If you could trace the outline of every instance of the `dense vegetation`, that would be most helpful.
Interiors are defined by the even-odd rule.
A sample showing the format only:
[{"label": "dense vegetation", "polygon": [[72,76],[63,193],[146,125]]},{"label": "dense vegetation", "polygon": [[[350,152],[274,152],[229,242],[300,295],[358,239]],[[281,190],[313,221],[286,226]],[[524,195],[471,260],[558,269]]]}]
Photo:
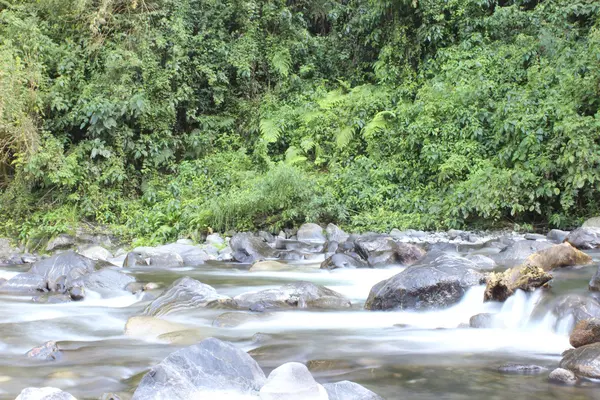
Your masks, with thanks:
[{"label": "dense vegetation", "polygon": [[1,224],[6,234],[26,240],[72,230],[81,222],[107,226],[123,235],[160,241],[209,230],[280,228],[305,221],[336,222],[355,230],[487,226],[510,223],[564,227],[600,211],[600,3],[592,0],[313,0],[0,0],[0,134]]}]

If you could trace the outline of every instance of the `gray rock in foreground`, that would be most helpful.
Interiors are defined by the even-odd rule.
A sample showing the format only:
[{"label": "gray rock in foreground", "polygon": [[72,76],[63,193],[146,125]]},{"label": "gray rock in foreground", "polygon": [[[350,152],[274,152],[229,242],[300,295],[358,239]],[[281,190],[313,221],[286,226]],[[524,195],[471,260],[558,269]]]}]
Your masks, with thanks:
[{"label": "gray rock in foreground", "polygon": [[39,388],[31,387],[23,390],[15,400],[78,400],[70,394],[59,389],[51,387],[47,387]]},{"label": "gray rock in foreground", "polygon": [[563,353],[563,358],[559,365],[562,368],[572,371],[575,375],[595,379],[600,379],[600,343],[594,343],[574,349],[568,350]]},{"label": "gray rock in foreground", "polygon": [[323,386],[317,383],[305,365],[295,362],[291,362],[282,365],[271,372],[266,383],[260,390],[260,400],[329,400],[327,393]]},{"label": "gray rock in foreground", "polygon": [[562,368],[556,368],[550,373],[548,378],[550,382],[565,385],[575,385],[577,382],[577,378],[573,372]]},{"label": "gray rock in foreground", "polygon": [[95,271],[96,262],[92,260],[76,253],[72,251],[68,252],[57,254],[49,258],[38,261],[32,265],[29,273],[41,276],[45,279],[48,289],[52,291],[63,292],[71,287],[73,281]]},{"label": "gray rock in foreground", "polygon": [[326,390],[330,400],[383,400],[383,398],[362,386],[356,383],[349,381],[341,381],[341,382],[325,384],[323,386]]},{"label": "gray rock in foreground", "polygon": [[569,243],[573,246],[579,249],[583,250],[588,249],[588,250],[598,248],[600,247],[600,228],[595,227],[589,228],[582,227],[574,230],[566,237],[565,241]]}]

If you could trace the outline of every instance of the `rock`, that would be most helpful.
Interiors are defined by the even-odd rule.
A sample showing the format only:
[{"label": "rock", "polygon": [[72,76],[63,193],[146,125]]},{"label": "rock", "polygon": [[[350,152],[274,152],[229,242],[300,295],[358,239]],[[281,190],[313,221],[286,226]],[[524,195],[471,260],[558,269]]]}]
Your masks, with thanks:
[{"label": "rock", "polygon": [[195,266],[204,264],[206,260],[210,260],[210,257],[206,251],[202,247],[193,245],[177,243],[166,244],[155,248],[161,252],[170,253],[174,253],[180,256],[183,261],[183,264],[187,266]]},{"label": "rock", "polygon": [[488,313],[482,313],[474,315],[470,318],[469,323],[470,328],[493,328],[495,324],[494,318],[494,314]]},{"label": "rock", "polygon": [[504,301],[513,294],[518,289],[526,291],[532,291],[542,286],[552,279],[552,276],[539,267],[525,265],[511,268],[503,272],[492,273],[488,275],[486,288],[484,295],[484,301]]},{"label": "rock", "polygon": [[330,257],[338,251],[339,247],[339,243],[335,241],[329,241],[327,242],[326,242],[323,248],[323,254],[324,252],[326,258]]},{"label": "rock", "polygon": [[58,254],[46,259],[41,260],[33,264],[29,272],[30,273],[44,277],[48,289],[52,291],[63,292],[67,290],[72,286],[72,282],[94,271],[95,267],[95,261],[71,251]]},{"label": "rock", "polygon": [[27,253],[21,255],[21,260],[24,264],[28,264],[36,262],[38,260],[37,256]]},{"label": "rock", "polygon": [[524,239],[529,240],[543,240],[543,241],[547,240],[547,237],[543,235],[539,234],[531,233],[527,233],[524,235]]},{"label": "rock", "polygon": [[574,373],[566,369],[560,368],[555,368],[549,375],[549,381],[553,383],[561,384],[566,385],[574,385],[577,383],[577,379]]},{"label": "rock", "polygon": [[32,300],[34,303],[45,304],[59,304],[71,302],[73,300],[69,294],[55,293],[45,293],[45,294],[38,296],[33,297]]},{"label": "rock", "polygon": [[470,287],[484,283],[485,276],[476,271],[472,262],[464,258],[454,255],[444,255],[437,258],[430,264],[409,267],[400,273],[375,285],[371,290],[365,305],[365,309],[376,310],[405,309],[427,309],[445,307],[456,304]]},{"label": "rock", "polygon": [[49,241],[46,247],[46,251],[49,252],[54,251],[60,249],[67,249],[73,247],[75,244],[75,238],[69,235],[65,234],[61,234]]},{"label": "rock", "polygon": [[497,254],[493,256],[494,260],[500,265],[510,267],[522,264],[529,256],[536,252],[552,247],[552,243],[546,241],[542,241],[520,240],[509,245],[503,249]]},{"label": "rock", "polygon": [[324,387],[317,383],[305,365],[295,362],[291,362],[282,365],[274,370],[270,373],[266,383],[260,390],[260,400],[329,400],[328,395]]},{"label": "rock", "polygon": [[90,259],[95,260],[107,261],[113,257],[112,253],[103,247],[95,245],[82,249],[79,253],[85,257]]},{"label": "rock", "polygon": [[135,282],[135,278],[112,268],[105,268],[94,272],[83,277],[83,284],[86,288],[94,291],[109,292],[114,292],[125,291],[127,286]]},{"label": "rock", "polygon": [[588,287],[590,291],[596,291],[596,292],[600,291],[600,264],[592,277],[589,283]]},{"label": "rock", "polygon": [[154,339],[164,334],[173,332],[182,331],[189,329],[189,326],[169,321],[154,317],[142,316],[129,317],[125,326],[125,335],[133,337],[142,337]]},{"label": "rock", "polygon": [[228,246],[226,246],[226,247],[219,251],[219,253],[217,259],[220,261],[232,261],[234,260],[233,255],[233,250]]},{"label": "rock", "polygon": [[258,237],[262,238],[266,243],[275,243],[276,239],[271,233],[264,231],[259,231],[258,233]]},{"label": "rock", "polygon": [[600,342],[600,319],[594,318],[579,321],[575,326],[570,336],[570,344],[576,348],[593,343]]},{"label": "rock", "polygon": [[275,271],[290,270],[290,265],[277,261],[258,261],[253,264],[249,270],[249,272],[271,271]]},{"label": "rock", "polygon": [[227,394],[233,399],[237,396],[248,396],[257,395],[259,390],[264,386],[266,380],[263,371],[259,366],[247,353],[231,344],[214,338],[208,338],[196,344],[174,352],[153,368],[144,376],[133,395],[132,400],[158,400],[167,399],[172,400],[205,399],[218,398]]},{"label": "rock", "polygon": [[123,399],[119,396],[113,393],[104,393],[100,398],[100,400],[121,400]]},{"label": "rock", "polygon": [[78,400],[68,393],[64,392],[59,389],[50,387],[46,387],[40,388],[31,387],[25,389],[19,394],[15,400]]},{"label": "rock", "polygon": [[156,247],[137,247],[127,254],[123,267],[150,266],[157,266],[165,268],[179,267],[185,265],[192,266],[201,265],[210,258],[207,252],[198,246],[174,243]]},{"label": "rock", "polygon": [[206,238],[205,243],[208,244],[215,246],[218,248],[222,247],[226,244],[224,239],[217,233],[209,234]]},{"label": "rock", "polygon": [[6,238],[0,238],[0,262],[4,263],[5,262],[10,259],[13,254],[15,254],[16,250],[11,244],[10,240]]},{"label": "rock", "polygon": [[231,301],[229,297],[218,294],[214,288],[210,286],[188,277],[184,277],[177,280],[156,299],[146,307],[143,314],[147,316],[161,316],[178,312],[221,303]]},{"label": "rock", "polygon": [[55,341],[48,341],[42,345],[34,348],[28,351],[25,355],[29,358],[46,361],[54,361],[60,359],[62,355]]},{"label": "rock", "polygon": [[328,394],[330,400],[383,400],[383,398],[362,386],[356,383],[349,381],[340,381],[342,382],[324,384],[323,386]]},{"label": "rock", "polygon": [[547,239],[552,241],[555,242],[560,243],[564,242],[564,241],[569,234],[571,232],[555,229],[553,229],[549,231],[547,235]]},{"label": "rock", "polygon": [[272,248],[268,246],[264,240],[258,237],[253,236],[249,233],[238,233],[232,237],[230,243],[233,253],[233,257],[236,261],[244,263],[249,263],[270,258],[274,258],[275,254]]},{"label": "rock", "polygon": [[572,371],[575,375],[595,379],[600,379],[600,343],[594,343],[565,351],[559,365],[562,368]]},{"label": "rock", "polygon": [[227,312],[220,315],[213,321],[212,325],[216,327],[229,328],[238,326],[251,321],[254,321],[268,317],[270,315],[267,313],[261,313],[239,312]]},{"label": "rock", "polygon": [[555,300],[555,303],[552,309],[553,314],[557,317],[558,321],[570,320],[574,326],[581,321],[594,318],[600,318],[600,303],[595,299],[578,295],[571,294],[562,296]]},{"label": "rock", "polygon": [[600,228],[579,228],[569,233],[565,240],[573,246],[579,249],[594,249],[600,247]]},{"label": "rock", "polygon": [[461,230],[459,230],[452,229],[447,232],[448,238],[450,240],[458,240],[456,239],[463,240],[468,240],[469,233]]},{"label": "rock", "polygon": [[480,270],[487,270],[494,269],[497,265],[495,261],[491,258],[483,255],[477,254],[473,255],[469,255],[465,257],[474,263],[476,268]]},{"label": "rock", "polygon": [[326,242],[326,238],[323,232],[323,228],[317,224],[311,223],[304,223],[298,230],[297,235],[298,241],[310,243],[317,243],[322,244]]},{"label": "rock", "polygon": [[349,308],[351,305],[350,301],[340,294],[323,286],[316,285],[310,282],[300,281],[281,286],[279,289],[269,289],[256,292],[243,293],[235,297],[234,299],[240,307],[250,309],[254,311],[260,311],[267,309],[292,307],[303,308]]},{"label": "rock", "polygon": [[340,243],[342,243],[346,241],[349,237],[349,235],[336,225],[331,223],[327,225],[326,230],[326,236],[328,241],[334,241]]},{"label": "rock", "polygon": [[43,277],[35,274],[27,273],[21,273],[13,277],[5,282],[0,284],[0,292],[19,293],[28,294],[47,290],[46,281]]},{"label": "rock", "polygon": [[416,245],[405,243],[399,243],[389,236],[381,235],[366,235],[359,238],[355,241],[356,252],[364,259],[368,261],[371,266],[388,265],[393,264],[412,265],[425,255],[425,251]]},{"label": "rock", "polygon": [[516,364],[510,363],[502,366],[498,368],[498,371],[502,373],[513,374],[525,374],[529,375],[538,374],[542,373],[548,369],[541,366],[536,365],[522,364]]},{"label": "rock", "polygon": [[320,269],[326,269],[330,270],[340,268],[368,268],[369,266],[366,262],[359,258],[356,258],[346,254],[341,253],[337,253],[328,258],[321,263]]},{"label": "rock", "polygon": [[526,259],[525,264],[531,266],[539,267],[546,271],[550,271],[554,269],[568,266],[581,265],[585,265],[592,262],[592,258],[588,255],[575,248],[568,243],[563,243],[537,252],[531,255]]},{"label": "rock", "polygon": [[275,242],[275,248],[281,250],[294,250],[308,252],[321,252],[324,247],[324,243],[318,242],[303,242],[298,240],[277,238]]},{"label": "rock", "polygon": [[70,297],[73,301],[80,301],[84,299],[85,297],[85,289],[82,287],[76,286],[74,286],[68,289],[68,293]]},{"label": "rock", "polygon": [[583,228],[600,228],[600,217],[592,217],[584,222],[582,225]]}]

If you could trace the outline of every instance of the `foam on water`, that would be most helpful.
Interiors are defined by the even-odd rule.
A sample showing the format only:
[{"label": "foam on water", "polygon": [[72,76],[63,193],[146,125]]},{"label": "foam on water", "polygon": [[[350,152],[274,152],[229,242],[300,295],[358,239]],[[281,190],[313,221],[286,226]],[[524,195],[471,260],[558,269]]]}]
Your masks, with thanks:
[{"label": "foam on water", "polygon": [[3,270],[0,270],[0,279],[4,279],[8,280],[15,276],[19,274],[19,272]]}]

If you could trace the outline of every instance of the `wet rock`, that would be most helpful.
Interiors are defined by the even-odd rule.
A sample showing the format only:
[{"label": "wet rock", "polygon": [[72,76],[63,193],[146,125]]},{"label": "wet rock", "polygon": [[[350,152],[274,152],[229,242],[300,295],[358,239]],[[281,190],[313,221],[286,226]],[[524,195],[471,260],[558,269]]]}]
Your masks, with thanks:
[{"label": "wet rock", "polygon": [[100,400],[121,400],[123,399],[119,396],[113,393],[104,393],[100,398]]},{"label": "wet rock", "polygon": [[452,229],[447,232],[448,239],[451,240],[468,240],[469,233],[462,230],[458,230]]},{"label": "wet rock", "polygon": [[0,283],[0,292],[17,293],[29,294],[46,290],[46,280],[41,276],[29,273],[21,273],[2,283]]},{"label": "wet rock", "polygon": [[570,336],[570,344],[575,348],[594,343],[600,342],[600,319],[594,318],[579,321],[575,326]]},{"label": "wet rock", "polygon": [[34,255],[27,253],[21,255],[21,261],[25,264],[30,264],[36,262],[38,259],[38,257]]},{"label": "wet rock", "polygon": [[598,267],[591,279],[588,287],[590,291],[594,291],[596,292],[600,291],[600,266],[598,266]]},{"label": "wet rock", "polygon": [[0,262],[4,263],[4,262],[8,261],[17,250],[11,244],[10,240],[6,238],[0,238]]},{"label": "wet rock", "polygon": [[469,323],[470,328],[493,328],[495,324],[494,318],[494,314],[488,313],[482,313],[474,315],[470,318]]},{"label": "wet rock", "polygon": [[560,362],[559,367],[572,371],[575,375],[595,379],[600,379],[600,343],[594,343],[588,345],[582,346],[575,349],[568,350],[563,353],[563,358]]},{"label": "wet rock", "polygon": [[249,263],[270,258],[274,258],[275,254],[272,248],[261,238],[253,236],[249,233],[238,233],[232,237],[230,243],[233,253],[233,257],[236,261],[244,263]]},{"label": "wet rock", "polygon": [[301,226],[298,230],[297,235],[298,241],[310,243],[318,243],[322,244],[326,242],[326,238],[323,231],[323,228],[317,224],[311,223],[306,223]]},{"label": "wet rock", "polygon": [[58,254],[46,259],[41,260],[33,264],[29,272],[43,277],[49,290],[62,292],[68,290],[71,286],[72,282],[94,271],[96,262],[72,251]]},{"label": "wet rock", "polygon": [[82,280],[83,284],[86,288],[94,291],[109,292],[115,292],[124,291],[129,284],[135,283],[135,278],[112,268],[104,268],[94,272],[85,276]]},{"label": "wet rock", "polygon": [[258,311],[268,309],[292,307],[303,308],[347,308],[351,306],[350,301],[340,294],[323,286],[316,285],[310,282],[299,281],[282,286],[277,289],[270,289],[254,292],[244,293],[235,297],[234,299],[240,307]]},{"label": "wet rock", "polygon": [[44,304],[59,304],[71,302],[73,300],[69,294],[57,293],[46,293],[39,296],[32,297],[32,301],[35,303]]},{"label": "wet rock", "polygon": [[487,277],[487,283],[484,295],[484,301],[504,301],[513,294],[518,289],[526,291],[532,291],[542,286],[552,279],[552,276],[539,267],[525,265],[508,269],[504,272],[492,273]]},{"label": "wet rock", "polygon": [[85,289],[82,287],[78,286],[74,286],[68,289],[68,293],[70,297],[73,301],[80,301],[84,299],[85,297]]},{"label": "wet rock", "polygon": [[600,228],[600,217],[592,217],[585,221],[582,225],[583,228]]},{"label": "wet rock", "polygon": [[249,272],[271,271],[275,271],[290,270],[290,265],[277,261],[258,261],[253,264],[249,270]]},{"label": "wet rock", "polygon": [[61,234],[54,238],[49,241],[46,247],[46,251],[49,252],[54,251],[60,249],[67,249],[73,247],[75,244],[75,238],[69,235],[65,234]]},{"label": "wet rock", "polygon": [[173,400],[182,399],[204,398],[209,399],[227,394],[232,398],[236,396],[248,396],[257,395],[259,390],[264,386],[266,380],[263,371],[259,366],[247,353],[231,344],[214,338],[204,339],[199,343],[174,352],[153,368],[143,377],[131,400],[155,400],[168,399]]},{"label": "wet rock", "polygon": [[226,247],[219,251],[219,253],[217,257],[217,260],[222,261],[232,261],[234,260],[233,255],[233,250],[228,246],[226,246]]},{"label": "wet rock", "polygon": [[28,351],[25,355],[29,358],[45,361],[54,361],[60,359],[62,355],[58,346],[55,341],[48,341],[42,345],[34,348]]},{"label": "wet rock", "polygon": [[466,258],[474,263],[476,268],[480,270],[487,270],[494,269],[497,265],[495,261],[491,258],[484,255],[478,254],[474,254],[476,255],[468,255]]},{"label": "wet rock", "polygon": [[484,283],[485,276],[475,270],[472,262],[464,258],[454,255],[444,255],[437,258],[430,264],[410,267],[396,275],[375,285],[371,290],[365,305],[365,309],[376,310],[403,309],[427,309],[445,307],[456,304],[470,287]]},{"label": "wet rock", "polygon": [[220,315],[213,321],[212,325],[216,327],[227,328],[236,327],[243,324],[251,321],[255,321],[266,318],[271,315],[267,313],[234,312],[227,312]]},{"label": "wet rock", "polygon": [[342,382],[324,384],[323,386],[327,392],[330,400],[383,400],[383,398],[373,392],[358,384],[350,381],[340,381]]},{"label": "wet rock", "polygon": [[335,254],[339,248],[339,243],[335,241],[329,241],[327,242],[326,242],[323,249],[323,253],[325,253],[325,257],[328,258]]},{"label": "wet rock", "polygon": [[600,228],[594,228],[579,228],[569,233],[565,240],[573,246],[579,249],[594,249],[600,247]]},{"label": "wet rock", "polygon": [[502,366],[498,368],[498,372],[509,374],[522,374],[531,375],[538,374],[542,373],[548,369],[541,366],[536,365],[524,364],[518,364],[510,363]]},{"label": "wet rock", "polygon": [[209,234],[206,238],[205,243],[208,244],[215,246],[218,248],[222,247],[226,244],[224,239],[217,233]]},{"label": "wet rock", "polygon": [[548,378],[550,382],[559,384],[568,385],[575,385],[577,382],[577,378],[574,373],[566,369],[562,368],[556,368],[550,373]]},{"label": "wet rock", "polygon": [[166,268],[179,267],[185,265],[192,266],[201,265],[210,258],[207,252],[198,246],[174,243],[156,247],[137,247],[127,254],[123,267],[156,266]]},{"label": "wet rock", "polygon": [[521,240],[508,245],[497,254],[493,256],[494,260],[500,265],[510,267],[521,264],[531,255],[539,251],[552,247],[552,243],[545,241],[541,241]]},{"label": "wet rock", "polygon": [[189,329],[189,326],[153,317],[143,316],[136,316],[129,318],[125,326],[125,336],[140,337],[154,339],[164,334],[179,331],[183,331]]},{"label": "wet rock", "polygon": [[339,243],[343,243],[344,242],[348,239],[349,235],[336,225],[331,223],[327,225],[326,230],[326,236],[329,241],[334,241]]},{"label": "wet rock", "polygon": [[189,277],[184,277],[177,280],[158,297],[146,307],[143,314],[147,316],[161,316],[187,310],[203,307],[215,305],[215,303],[232,302],[229,297],[218,294],[214,288]]},{"label": "wet rock", "polygon": [[531,233],[527,233],[524,235],[524,239],[529,240],[543,240],[543,241],[547,240],[547,237],[543,235],[539,234]]},{"label": "wet rock", "polygon": [[298,240],[277,238],[275,242],[275,248],[281,250],[294,250],[302,252],[321,252],[324,247],[324,243],[318,242],[303,242]]},{"label": "wet rock", "polygon": [[539,267],[546,271],[551,271],[551,270],[568,266],[581,265],[585,265],[592,262],[592,258],[588,255],[575,248],[568,243],[563,243],[537,252],[533,254],[526,259],[525,264],[531,266]]},{"label": "wet rock", "polygon": [[553,229],[549,231],[547,235],[547,239],[553,241],[553,242],[562,243],[566,238],[569,234],[571,232],[555,229]]},{"label": "wet rock", "polygon": [[392,237],[384,235],[373,235],[369,234],[358,238],[355,242],[356,251],[362,258],[368,261],[371,266],[395,264],[409,265],[413,264],[425,255],[425,251],[418,246],[406,243],[400,243],[395,241]]},{"label": "wet rock", "polygon": [[368,268],[369,266],[366,262],[359,258],[353,257],[349,255],[341,253],[337,253],[328,258],[321,263],[320,269],[329,269],[329,270],[341,268]]},{"label": "wet rock", "polygon": [[594,298],[571,294],[562,296],[555,300],[555,303],[552,311],[559,321],[569,320],[575,325],[581,321],[594,318],[600,318],[600,303],[596,300]]},{"label": "wet rock", "polygon": [[79,251],[80,254],[90,259],[95,260],[107,261],[113,258],[113,256],[111,252],[103,247],[95,245],[93,246],[87,247]]},{"label": "wet rock", "polygon": [[260,400],[329,400],[328,395],[324,387],[316,382],[311,374],[308,370],[305,365],[294,362],[290,362],[282,365],[271,372],[265,384],[260,391]]},{"label": "wet rock", "polygon": [[258,237],[262,238],[266,243],[275,243],[276,239],[271,233],[264,231],[259,231],[258,233]]},{"label": "wet rock", "polygon": [[162,252],[170,253],[174,253],[179,255],[183,261],[184,265],[189,266],[195,266],[204,264],[210,257],[206,251],[202,247],[193,245],[177,243],[172,243],[166,245],[158,246],[157,249]]},{"label": "wet rock", "polygon": [[78,400],[70,394],[59,389],[50,387],[46,387],[40,388],[31,387],[25,389],[19,394],[15,400]]}]

